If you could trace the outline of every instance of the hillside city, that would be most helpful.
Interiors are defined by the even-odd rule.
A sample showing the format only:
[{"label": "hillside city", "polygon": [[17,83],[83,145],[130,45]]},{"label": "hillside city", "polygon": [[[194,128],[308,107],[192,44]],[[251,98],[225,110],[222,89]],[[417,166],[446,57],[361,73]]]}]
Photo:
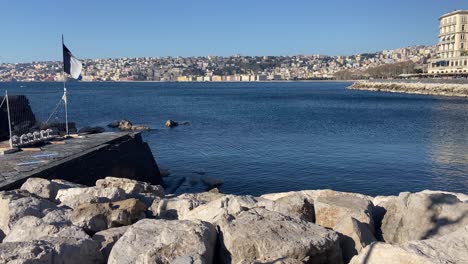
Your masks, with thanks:
[{"label": "hillside city", "polygon": [[[339,72],[362,73],[358,76],[373,77],[365,72],[385,65],[392,65],[400,63],[409,63],[410,67],[405,67],[403,71],[398,74],[427,72],[427,61],[435,55],[435,46],[415,46],[391,50],[347,56],[304,55],[288,56],[244,56],[238,55],[227,57],[216,56],[198,57],[156,57],[101,59],[83,59],[83,81],[175,81],[184,82],[188,81],[209,82],[234,81],[269,81],[292,80],[339,79]],[[23,82],[34,81],[63,81],[62,61],[50,61],[48,62],[16,63],[0,63],[0,81],[19,81]]]}]

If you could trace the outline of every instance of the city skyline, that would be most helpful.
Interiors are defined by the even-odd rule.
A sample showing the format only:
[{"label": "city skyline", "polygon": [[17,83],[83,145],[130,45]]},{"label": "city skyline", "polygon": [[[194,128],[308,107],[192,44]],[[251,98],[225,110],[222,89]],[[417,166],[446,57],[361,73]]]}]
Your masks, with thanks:
[{"label": "city skyline", "polygon": [[0,28],[2,39],[0,43],[0,63],[16,63],[38,61],[57,61],[61,58],[60,41],[61,32],[65,35],[65,41],[78,58],[158,57],[177,56],[185,57],[202,56],[228,56],[239,54],[246,56],[281,56],[318,54],[335,56],[368,53],[417,45],[435,45],[437,41],[438,24],[437,19],[441,14],[457,9],[468,9],[468,3],[458,0],[443,2],[433,0],[427,1],[417,0],[410,3],[399,0],[387,5],[366,0],[354,1],[350,3],[342,1],[329,1],[325,3],[310,3],[303,1],[291,1],[287,5],[272,1],[223,3],[207,0],[188,3],[180,1],[162,2],[134,2],[130,5],[118,0],[110,3],[96,3],[86,0],[75,6],[57,1],[50,1],[45,4],[29,1],[1,2],[0,23],[8,25]]}]

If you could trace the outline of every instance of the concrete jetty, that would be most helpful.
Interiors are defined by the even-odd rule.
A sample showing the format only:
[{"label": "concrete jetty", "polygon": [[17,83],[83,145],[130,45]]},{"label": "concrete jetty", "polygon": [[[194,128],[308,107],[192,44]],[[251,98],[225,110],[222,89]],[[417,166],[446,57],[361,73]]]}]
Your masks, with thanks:
[{"label": "concrete jetty", "polygon": [[62,179],[86,185],[93,185],[97,180],[107,176],[131,178],[156,184],[161,184],[161,178],[157,164],[148,145],[143,141],[140,133],[107,132],[98,134],[86,135],[64,140],[62,144],[47,144],[41,147],[39,151],[22,151],[0,156],[0,190],[7,190],[19,187],[30,177],[39,177],[49,179]]}]

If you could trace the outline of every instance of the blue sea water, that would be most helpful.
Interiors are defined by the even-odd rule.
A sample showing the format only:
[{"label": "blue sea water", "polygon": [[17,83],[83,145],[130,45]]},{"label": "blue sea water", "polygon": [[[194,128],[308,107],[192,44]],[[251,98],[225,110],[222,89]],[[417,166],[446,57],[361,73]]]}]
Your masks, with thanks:
[{"label": "blue sea water", "polygon": [[[126,118],[137,124],[145,124],[155,129],[143,133],[145,139],[150,145],[160,167],[170,171],[171,175],[164,179],[167,190],[177,193],[205,190],[207,181],[222,180],[221,191],[226,193],[259,195],[265,193],[324,188],[375,195],[388,195],[406,191],[433,189],[468,193],[468,99],[431,96],[345,90],[349,83],[331,82],[237,83],[78,83],[68,84],[70,120],[76,122],[78,126],[104,126],[113,120]],[[12,93],[27,94],[35,111],[41,119],[49,113],[61,96],[62,83],[0,83],[0,91],[7,89]],[[167,129],[163,125],[167,119],[190,122],[190,125]]]}]

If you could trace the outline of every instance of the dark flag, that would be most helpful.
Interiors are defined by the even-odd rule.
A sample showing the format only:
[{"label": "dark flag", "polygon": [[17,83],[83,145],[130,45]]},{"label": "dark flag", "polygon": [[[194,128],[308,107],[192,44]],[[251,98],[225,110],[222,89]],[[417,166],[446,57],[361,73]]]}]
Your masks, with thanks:
[{"label": "dark flag", "polygon": [[82,64],[70,51],[63,43],[63,39],[62,41],[63,49],[63,57],[64,69],[63,67],[64,72],[69,74],[75,79],[81,79]]}]

